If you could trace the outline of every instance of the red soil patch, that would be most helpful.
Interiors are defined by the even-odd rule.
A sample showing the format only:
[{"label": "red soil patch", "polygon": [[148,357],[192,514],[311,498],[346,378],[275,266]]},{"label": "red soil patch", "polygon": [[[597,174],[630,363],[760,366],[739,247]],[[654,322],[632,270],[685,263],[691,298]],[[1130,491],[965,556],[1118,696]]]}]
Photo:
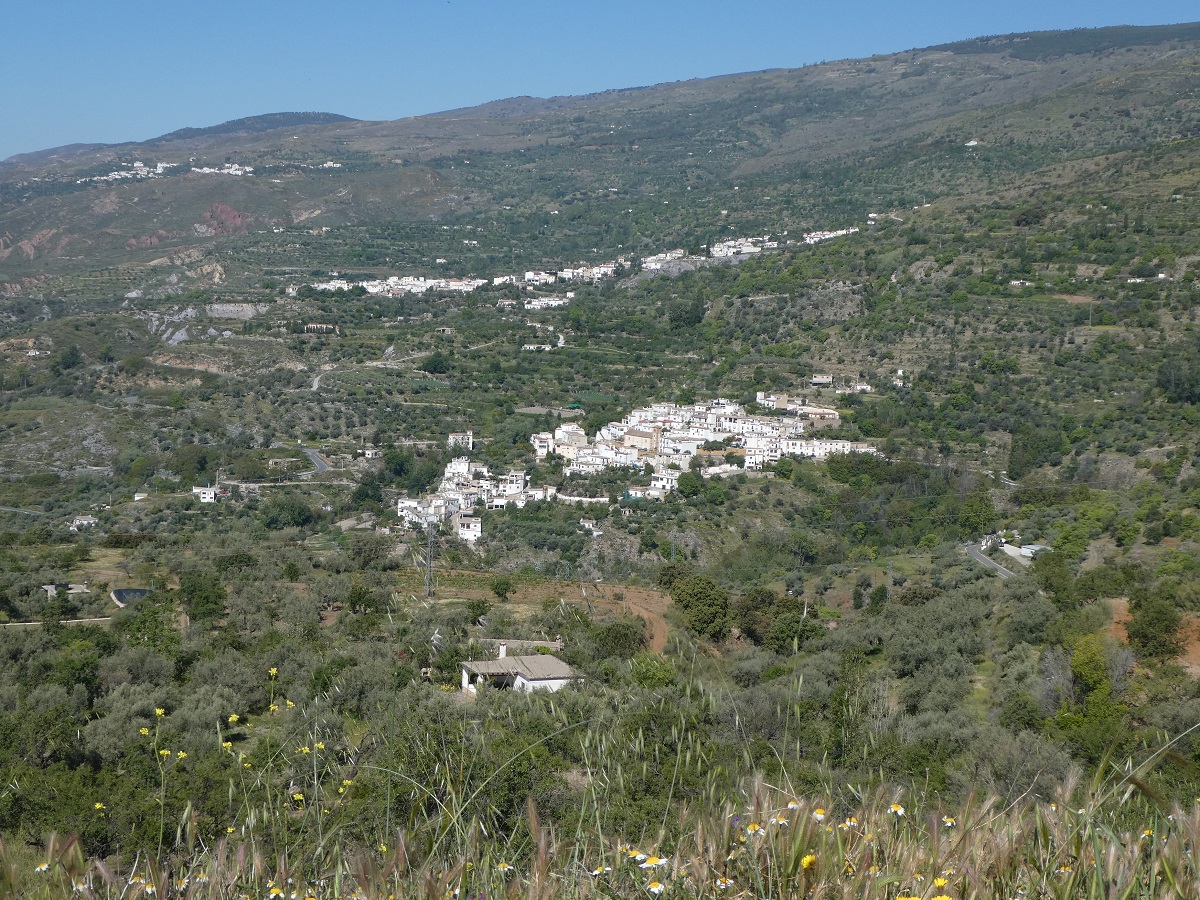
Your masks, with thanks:
[{"label": "red soil patch", "polygon": [[[1200,614],[1192,613],[1183,613],[1181,632],[1183,640],[1182,651],[1176,660],[1193,677],[1200,677]],[[1128,641],[1127,624],[1131,618],[1127,598],[1114,598],[1109,601],[1113,608],[1113,620],[1109,630],[1110,635],[1124,643]]]},{"label": "red soil patch", "polygon": [[[643,618],[647,622],[649,646],[654,652],[662,652],[666,645],[669,630],[664,615],[670,603],[669,594],[641,587],[616,584],[545,580],[524,580],[518,576],[516,588],[510,596],[509,605],[518,608],[538,609],[547,601],[562,600],[571,605],[583,607],[590,615],[595,611],[613,614],[627,614]],[[462,570],[438,570],[439,582],[437,598],[449,600],[464,600],[480,597],[495,601],[495,597],[490,588],[490,576]],[[402,579],[399,588],[401,592],[420,594],[415,578]]]},{"label": "red soil patch", "polygon": [[[588,591],[594,604],[616,612],[638,616],[647,621],[650,629],[649,641],[651,650],[660,654],[666,646],[668,628],[664,614],[670,603],[670,598],[667,594],[646,589],[626,586],[592,585]],[[621,593],[625,599],[619,600],[614,596]]]},{"label": "red soil patch", "polygon": [[1109,600],[1113,610],[1113,620],[1109,629],[1110,635],[1123,643],[1127,642],[1128,638],[1126,626],[1131,618],[1127,598],[1114,598]]}]

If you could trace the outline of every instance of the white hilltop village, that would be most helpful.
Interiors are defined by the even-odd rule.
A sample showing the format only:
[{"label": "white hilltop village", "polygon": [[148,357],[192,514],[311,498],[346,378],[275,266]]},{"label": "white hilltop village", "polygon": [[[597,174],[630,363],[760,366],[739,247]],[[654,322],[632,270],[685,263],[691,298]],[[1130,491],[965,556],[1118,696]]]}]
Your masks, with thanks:
[{"label": "white hilltop village", "polygon": [[[707,257],[688,256],[683,249],[675,249],[641,259],[642,270],[661,271],[671,263],[696,262],[707,259],[736,259],[795,243],[813,244],[856,233],[860,229],[851,227],[834,231],[815,231],[804,234],[799,242],[775,239],[770,236],[736,238],[714,244],[709,248]],[[325,291],[348,290],[359,286],[372,295],[397,296],[438,291],[469,293],[490,283],[488,278],[445,278],[405,275],[393,276],[383,279],[352,281],[338,277],[334,272],[334,278],[310,284],[313,289]],[[554,271],[527,271],[522,274],[495,275],[490,281],[491,285],[512,285],[523,288],[549,287],[562,282],[595,282],[614,276],[619,269],[628,266],[629,260],[623,256],[615,261],[593,265],[583,264]],[[573,295],[568,294],[566,299],[534,300],[523,301],[526,309],[545,309],[567,304]],[[513,308],[518,301],[508,300],[497,304],[502,308]],[[288,290],[294,294],[298,288],[293,287]]]},{"label": "white hilltop village", "polygon": [[[632,499],[661,500],[677,489],[679,478],[706,444],[717,443],[744,451],[744,469],[759,470],[788,455],[822,459],[833,453],[876,451],[864,442],[804,437],[806,432],[839,424],[837,410],[806,405],[788,397],[760,393],[756,401],[784,415],[753,415],[731,400],[719,399],[683,406],[666,402],[635,410],[619,422],[609,422],[590,440],[581,426],[568,422],[549,432],[534,434],[530,439],[538,460],[554,454],[567,460],[566,474],[590,475],[611,468],[652,469],[650,486],[628,486],[625,495]],[[449,521],[458,538],[473,544],[483,536],[482,520],[477,511],[550,500],[581,504],[608,503],[610,498],[563,495],[553,486],[532,487],[524,470],[493,474],[486,466],[461,455],[450,462],[436,491],[427,497],[398,499],[397,514],[410,525],[427,526]],[[489,283],[487,279],[393,276],[383,279],[352,282],[337,277],[310,285],[316,290],[331,291],[361,287],[370,294],[392,296],[439,291],[468,293]],[[710,246],[707,257],[690,257],[680,248],[641,259],[643,271],[660,271],[677,262],[741,258],[796,242],[775,240],[768,236],[730,239]],[[629,260],[622,258],[612,262],[551,271],[528,271],[520,275],[497,275],[490,284],[542,289],[563,282],[594,282],[615,275]],[[521,301],[502,299],[496,305],[502,310],[542,310],[567,306],[575,295],[568,291],[564,297],[539,297]],[[809,245],[859,232],[853,227],[835,231],[815,231],[804,234],[801,242]],[[469,431],[448,436],[448,447],[473,450],[475,436]],[[722,477],[743,471],[743,467],[727,463],[705,468],[705,475]],[[524,350],[550,350],[563,345],[561,334],[556,344],[529,344]]]},{"label": "white hilltop village", "polygon": [[[566,474],[590,475],[612,468],[652,469],[651,485],[627,487],[626,496],[633,499],[661,500],[678,488],[679,477],[708,443],[743,450],[745,470],[760,470],[788,456],[822,459],[837,453],[876,453],[875,449],[865,442],[807,437],[805,433],[839,425],[837,410],[807,405],[785,395],[758,393],[757,404],[772,408],[783,415],[754,415],[732,400],[720,398],[688,405],[665,402],[634,410],[620,421],[607,423],[590,440],[581,425],[565,422],[553,431],[533,434],[530,439],[538,460],[554,454],[567,460]],[[477,508],[501,509],[510,504],[523,508],[528,502],[552,500],[582,504],[610,502],[608,497],[565,496],[552,486],[531,487],[526,471],[514,470],[494,476],[487,467],[464,456],[451,460],[435,493],[419,499],[402,498],[398,501],[397,514],[411,525],[429,526],[449,520],[458,538],[473,544],[484,535]],[[743,471],[743,466],[726,463],[705,468],[704,475],[723,477]],[[447,446],[474,449],[473,432],[450,434]]]}]

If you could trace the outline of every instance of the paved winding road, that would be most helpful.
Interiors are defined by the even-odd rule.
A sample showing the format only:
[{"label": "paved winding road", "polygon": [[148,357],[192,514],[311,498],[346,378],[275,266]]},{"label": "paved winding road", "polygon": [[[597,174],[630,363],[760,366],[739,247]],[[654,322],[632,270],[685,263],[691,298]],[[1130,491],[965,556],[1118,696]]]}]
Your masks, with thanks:
[{"label": "paved winding road", "polygon": [[320,474],[330,470],[331,468],[316,450],[304,449],[303,451],[310,459],[315,467],[314,469],[294,475],[295,478],[303,477],[315,474]]},{"label": "paved winding road", "polygon": [[37,516],[43,515],[44,513],[37,511],[20,508],[9,507],[5,506],[0,506],[0,511],[3,511],[19,513]]},{"label": "paved winding road", "polygon": [[969,544],[962,547],[968,556],[987,567],[996,571],[1000,578],[1005,579],[1014,577],[1015,573],[1009,570],[985,555],[980,551],[979,547],[973,544]]}]

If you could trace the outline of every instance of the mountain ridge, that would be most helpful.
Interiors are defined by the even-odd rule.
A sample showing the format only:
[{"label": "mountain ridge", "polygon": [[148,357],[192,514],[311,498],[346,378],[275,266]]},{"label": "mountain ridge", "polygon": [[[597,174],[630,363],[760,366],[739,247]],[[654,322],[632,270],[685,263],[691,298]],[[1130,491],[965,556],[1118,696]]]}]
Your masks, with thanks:
[{"label": "mountain ridge", "polygon": [[112,143],[80,142],[15,154],[0,161],[0,167],[10,163],[32,162],[57,156],[74,155],[107,149],[137,146],[151,146],[176,141],[209,136],[258,133],[281,128],[350,123],[362,121],[336,113],[314,112],[279,112],[256,115],[229,120],[212,126],[186,127],[141,141],[124,141]]},{"label": "mountain ridge", "polygon": [[[1000,178],[1074,158],[1139,149],[1200,133],[1200,112],[1193,91],[1200,62],[1200,23],[1007,35],[869,57],[549,98],[519,97],[399,120],[363,121],[328,113],[276,113],[168,133],[150,141],[116,145],[76,145],[11,158],[0,166],[0,274],[11,281],[91,267],[155,262],[178,252],[201,253],[224,236],[205,225],[214,203],[235,210],[247,233],[349,227],[385,222],[425,225],[515,215],[536,235],[535,220],[572,206],[572,215],[612,222],[605,204],[620,196],[627,214],[648,217],[641,239],[679,241],[701,220],[726,215],[750,229],[830,224],[947,191],[985,189]],[[633,235],[591,228],[579,246],[614,255]],[[975,140],[973,154],[982,164],[966,166],[962,149]]]},{"label": "mountain ridge", "polygon": [[1142,46],[1171,40],[1200,41],[1200,21],[1161,25],[1133,26],[1124,25],[989,35],[862,57],[820,62],[796,67],[780,67],[613,88],[583,94],[542,96],[524,95],[490,100],[479,104],[390,119],[364,120],[328,112],[275,112],[237,118],[209,126],[188,126],[141,141],[131,140],[111,143],[79,142],[15,154],[0,161],[0,167],[11,162],[100,148],[152,145],[196,137],[268,131],[279,128],[359,123],[377,124],[462,116],[507,118],[519,114],[555,111],[591,101],[682,86],[759,76],[771,73],[794,73],[821,66],[886,58],[903,54],[944,51],[961,55],[1006,51],[1020,59],[1041,61],[1062,56],[1101,52],[1119,47]]},{"label": "mountain ridge", "polygon": [[350,117],[334,113],[318,112],[281,112],[256,115],[230,120],[216,125],[203,127],[185,127],[165,134],[146,142],[153,144],[209,135],[248,133],[255,133],[272,130],[279,128],[348,123],[359,121]]}]

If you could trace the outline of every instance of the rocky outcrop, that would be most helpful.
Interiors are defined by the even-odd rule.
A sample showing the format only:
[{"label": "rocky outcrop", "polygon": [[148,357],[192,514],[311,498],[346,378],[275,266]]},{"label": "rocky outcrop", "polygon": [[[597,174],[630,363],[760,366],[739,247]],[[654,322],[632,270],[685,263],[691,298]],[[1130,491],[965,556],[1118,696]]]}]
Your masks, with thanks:
[{"label": "rocky outcrop", "polygon": [[184,236],[179,232],[159,229],[152,234],[144,235],[137,237],[128,239],[126,245],[130,250],[152,248],[163,242],[176,240]]},{"label": "rocky outcrop", "polygon": [[0,260],[7,258],[11,253],[13,249],[18,249],[26,259],[31,260],[36,256],[39,249],[58,233],[58,229],[41,229],[31,237],[17,242],[14,247],[12,243],[13,239],[11,235],[7,233],[0,240]]},{"label": "rocky outcrop", "polygon": [[227,236],[246,233],[249,225],[253,220],[252,216],[239,212],[226,204],[214,202],[204,214],[201,222],[194,224],[193,229],[197,235],[205,237]]}]

